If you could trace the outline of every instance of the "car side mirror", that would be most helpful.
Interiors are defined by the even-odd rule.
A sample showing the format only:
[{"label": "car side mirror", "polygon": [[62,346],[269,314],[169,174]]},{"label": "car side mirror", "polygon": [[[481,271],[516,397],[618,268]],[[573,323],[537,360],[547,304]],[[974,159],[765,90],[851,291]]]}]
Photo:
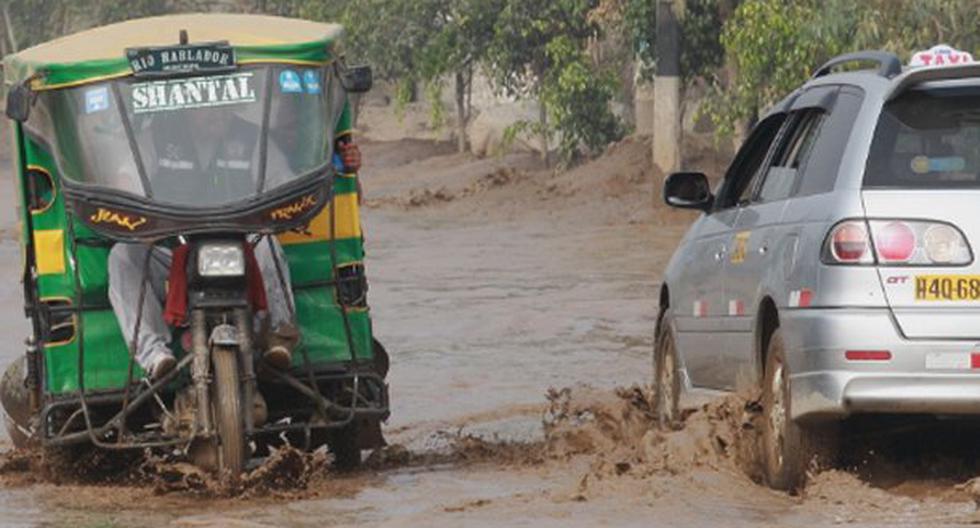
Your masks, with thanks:
[{"label": "car side mirror", "polygon": [[707,178],[703,173],[695,172],[677,172],[669,175],[665,181],[663,193],[666,204],[672,207],[686,209],[695,209],[707,212],[711,209],[714,201]]},{"label": "car side mirror", "polygon": [[21,83],[11,87],[7,95],[6,104],[6,115],[11,119],[22,123],[27,121],[29,117],[33,100],[33,95],[31,91],[25,83]]},{"label": "car side mirror", "polygon": [[373,72],[371,66],[362,65],[357,66],[352,66],[348,67],[344,66],[339,69],[340,82],[348,93],[360,94],[369,91],[373,85]]}]

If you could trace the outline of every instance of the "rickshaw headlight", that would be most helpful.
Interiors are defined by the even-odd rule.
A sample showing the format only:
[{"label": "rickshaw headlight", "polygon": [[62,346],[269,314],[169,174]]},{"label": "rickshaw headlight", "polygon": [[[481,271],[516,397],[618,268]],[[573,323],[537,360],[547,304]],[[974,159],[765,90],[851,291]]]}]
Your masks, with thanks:
[{"label": "rickshaw headlight", "polygon": [[242,276],[245,272],[245,265],[244,252],[241,244],[231,243],[212,243],[202,245],[198,250],[197,266],[199,275],[203,277],[223,277]]}]

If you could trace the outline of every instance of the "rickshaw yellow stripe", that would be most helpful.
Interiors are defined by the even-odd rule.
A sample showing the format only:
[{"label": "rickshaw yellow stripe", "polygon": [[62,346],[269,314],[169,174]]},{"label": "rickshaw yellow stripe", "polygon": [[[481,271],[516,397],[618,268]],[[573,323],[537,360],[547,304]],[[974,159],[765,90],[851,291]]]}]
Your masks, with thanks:
[{"label": "rickshaw yellow stripe", "polygon": [[54,90],[75,87],[107,81],[132,75],[131,71],[128,70],[117,73],[75,81],[49,85],[43,84],[43,81],[39,79],[32,80],[31,90],[37,92]]},{"label": "rickshaw yellow stripe", "polygon": [[242,59],[237,61],[237,65],[262,64],[285,64],[303,66],[322,66],[331,64],[334,60],[330,59],[323,61],[317,61],[277,58],[258,58],[254,59]]},{"label": "rickshaw yellow stripe", "polygon": [[[361,227],[359,217],[359,207],[356,193],[348,193],[335,196],[335,200],[337,212],[335,222],[335,239],[359,238],[361,234]],[[331,209],[328,205],[311,222],[307,229],[308,233],[302,233],[290,232],[278,235],[281,245],[287,245],[330,240],[330,219]]]},{"label": "rickshaw yellow stripe", "polygon": [[64,231],[59,229],[57,230],[35,230],[34,235],[35,255],[38,275],[58,274],[62,274],[66,271],[64,249]]}]

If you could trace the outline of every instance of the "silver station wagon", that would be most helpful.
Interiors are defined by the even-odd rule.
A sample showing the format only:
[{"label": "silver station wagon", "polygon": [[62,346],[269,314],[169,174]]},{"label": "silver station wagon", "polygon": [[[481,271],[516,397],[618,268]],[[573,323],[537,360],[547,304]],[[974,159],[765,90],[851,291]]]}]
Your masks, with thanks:
[{"label": "silver station wagon", "polygon": [[[860,52],[837,57],[818,69],[811,79],[769,111],[754,128],[714,193],[702,173],[685,172],[669,175],[663,190],[668,205],[704,211],[682,240],[665,273],[660,298],[654,364],[661,422],[676,423],[680,394],[691,387],[730,390],[748,385],[762,388],[766,477],[770,486],[788,490],[800,485],[814,456],[832,457],[840,419],[862,413],[980,414],[980,264],[975,253],[980,243],[980,63],[945,45],[917,54],[915,67],[904,68],[897,56],[884,52]],[[873,69],[838,71],[842,67],[871,63]]]}]

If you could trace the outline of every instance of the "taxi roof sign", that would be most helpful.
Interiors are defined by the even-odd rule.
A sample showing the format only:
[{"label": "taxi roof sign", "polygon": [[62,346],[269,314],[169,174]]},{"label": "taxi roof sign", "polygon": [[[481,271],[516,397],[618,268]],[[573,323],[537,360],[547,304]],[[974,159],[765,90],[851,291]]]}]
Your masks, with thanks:
[{"label": "taxi roof sign", "polygon": [[958,50],[948,45],[940,44],[933,47],[927,50],[917,52],[912,55],[909,63],[909,67],[914,68],[930,66],[948,66],[969,64],[975,62],[973,56],[968,52]]}]

